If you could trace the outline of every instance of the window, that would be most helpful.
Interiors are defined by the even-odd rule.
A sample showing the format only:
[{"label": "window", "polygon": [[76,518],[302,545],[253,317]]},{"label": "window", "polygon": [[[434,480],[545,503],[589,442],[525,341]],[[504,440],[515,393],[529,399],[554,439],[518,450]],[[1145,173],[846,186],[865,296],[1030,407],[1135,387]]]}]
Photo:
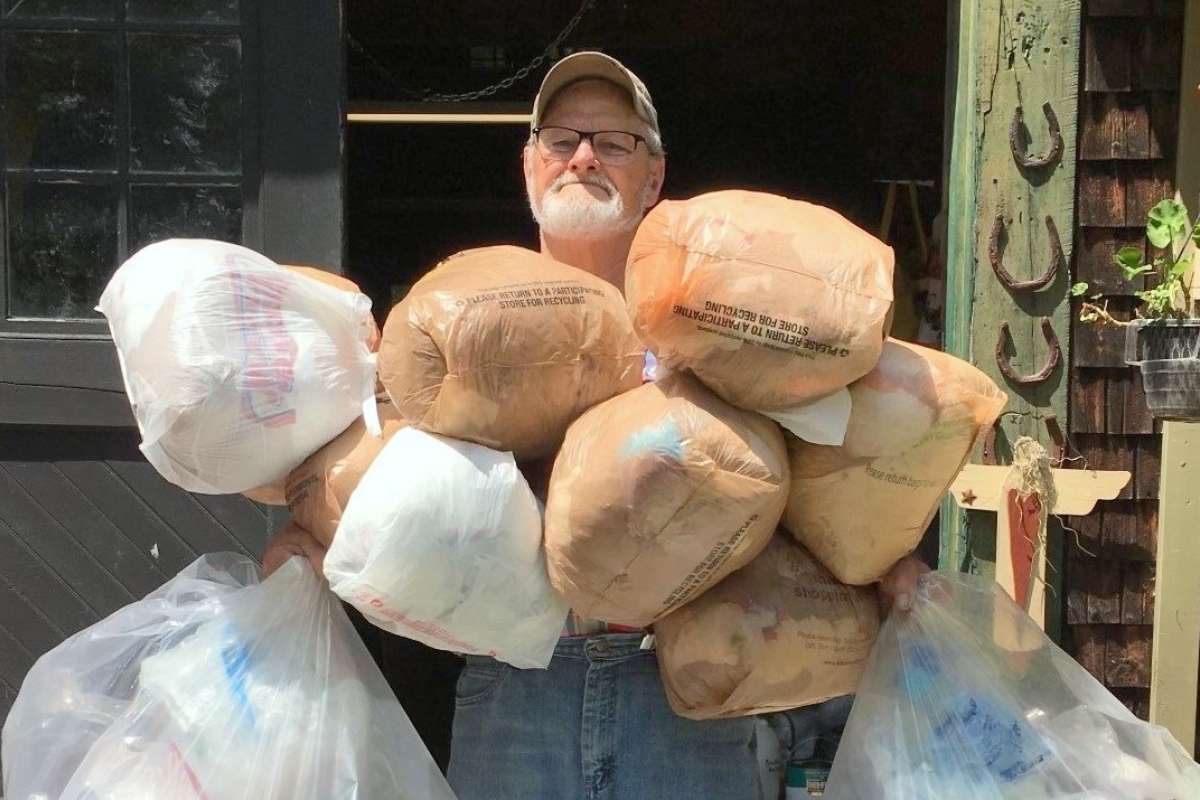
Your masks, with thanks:
[{"label": "window", "polygon": [[93,307],[114,269],[141,246],[164,238],[189,236],[241,241],[243,208],[243,46],[239,0],[0,0],[0,117],[2,124],[0,222],[4,246],[0,251],[0,333],[19,336],[62,333],[107,336],[107,328]]}]

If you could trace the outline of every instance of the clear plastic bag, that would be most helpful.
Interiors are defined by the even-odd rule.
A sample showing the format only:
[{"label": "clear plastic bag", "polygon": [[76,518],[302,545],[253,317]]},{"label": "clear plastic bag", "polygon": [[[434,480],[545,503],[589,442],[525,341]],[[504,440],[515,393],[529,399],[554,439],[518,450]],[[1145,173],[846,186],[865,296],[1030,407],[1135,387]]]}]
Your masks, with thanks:
[{"label": "clear plastic bag", "polygon": [[117,348],[124,383],[142,438],[142,453],[166,480],[189,491],[210,494],[236,493],[261,487],[283,477],[367,410],[374,412],[375,357],[367,345],[374,332],[369,297],[345,291],[280,266],[253,250],[220,241],[173,239],[146,246],[121,265],[104,290],[97,307],[107,319]]},{"label": "clear plastic bag", "polygon": [[879,634],[826,787],[826,797],[836,800],[925,800],[937,798],[1140,800],[1194,800],[1200,797],[1200,768],[1165,729],[1139,720],[1080,665],[1053,643],[994,581],[979,576],[939,572],[923,577],[911,614],[892,614]]},{"label": "clear plastic bag", "polygon": [[454,796],[336,600],[303,559],[293,558],[260,585],[255,563],[238,555],[204,556],[157,591],[74,636],[40,659],[27,676],[3,730],[4,798],[18,800],[325,800],[329,798],[451,800]]}]

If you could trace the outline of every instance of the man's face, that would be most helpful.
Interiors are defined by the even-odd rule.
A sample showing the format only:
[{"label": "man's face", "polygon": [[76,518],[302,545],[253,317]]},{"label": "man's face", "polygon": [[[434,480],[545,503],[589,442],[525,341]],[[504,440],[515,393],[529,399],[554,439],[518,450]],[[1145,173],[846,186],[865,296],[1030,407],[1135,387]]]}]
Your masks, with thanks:
[{"label": "man's face", "polygon": [[[524,152],[524,167],[527,190],[534,215],[545,234],[561,238],[598,239],[634,229],[649,206],[657,202],[664,173],[664,159],[652,157],[645,143],[639,143],[632,161],[616,166],[599,162],[589,141],[581,141],[573,154],[567,159],[546,156],[536,144],[527,145]],[[558,92],[541,121],[542,126],[560,126],[587,132],[614,130],[646,134],[646,125],[633,110],[629,97],[621,88],[602,80],[584,80],[570,85]]]}]

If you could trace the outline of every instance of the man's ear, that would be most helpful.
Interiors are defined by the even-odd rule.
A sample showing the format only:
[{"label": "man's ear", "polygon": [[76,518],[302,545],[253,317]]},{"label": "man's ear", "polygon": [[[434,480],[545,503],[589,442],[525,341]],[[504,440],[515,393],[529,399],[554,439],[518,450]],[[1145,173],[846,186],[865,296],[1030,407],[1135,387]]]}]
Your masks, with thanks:
[{"label": "man's ear", "polygon": [[532,179],[533,173],[533,149],[528,143],[523,147],[522,154],[523,171],[527,183]]},{"label": "man's ear", "polygon": [[647,188],[648,190],[646,197],[646,208],[648,209],[654,206],[658,202],[665,177],[665,158],[658,158],[652,160],[650,164],[650,175]]}]

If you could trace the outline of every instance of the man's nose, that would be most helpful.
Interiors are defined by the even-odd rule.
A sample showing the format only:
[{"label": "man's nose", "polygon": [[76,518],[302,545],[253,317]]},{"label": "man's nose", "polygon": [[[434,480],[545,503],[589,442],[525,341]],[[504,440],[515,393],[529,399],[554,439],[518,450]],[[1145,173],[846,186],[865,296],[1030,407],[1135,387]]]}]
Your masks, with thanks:
[{"label": "man's nose", "polygon": [[599,163],[591,140],[587,138],[581,138],[574,152],[568,162],[568,168],[573,171],[597,171],[599,168]]}]

